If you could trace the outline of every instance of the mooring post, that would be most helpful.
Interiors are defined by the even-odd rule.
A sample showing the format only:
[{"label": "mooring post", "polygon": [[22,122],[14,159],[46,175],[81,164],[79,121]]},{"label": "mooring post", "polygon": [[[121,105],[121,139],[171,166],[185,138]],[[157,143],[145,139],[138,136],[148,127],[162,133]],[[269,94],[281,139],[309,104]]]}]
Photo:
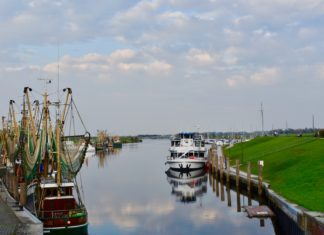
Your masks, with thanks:
[{"label": "mooring post", "polygon": [[223,156],[220,156],[220,180],[223,185]]},{"label": "mooring post", "polygon": [[231,193],[230,186],[228,183],[226,187],[227,195],[228,207],[231,207]]},{"label": "mooring post", "polygon": [[7,188],[8,188],[9,175],[7,174],[9,174],[7,169],[6,168],[5,181],[6,182],[4,182]]},{"label": "mooring post", "polygon": [[219,197],[219,183],[218,178],[216,173],[215,177],[216,189],[216,196]]},{"label": "mooring post", "polygon": [[214,173],[211,178],[212,178],[212,186],[213,192],[215,192],[216,186],[216,185],[215,181],[214,176],[215,178]]},{"label": "mooring post", "polygon": [[215,168],[216,156],[217,155],[213,154],[212,161],[212,170],[213,176],[215,174],[216,170]]},{"label": "mooring post", "polygon": [[13,189],[12,188],[13,192],[13,196],[15,200],[18,200],[19,197],[18,192],[18,180],[16,175],[13,175],[12,179],[12,183]]},{"label": "mooring post", "polygon": [[230,182],[230,160],[227,156],[227,162],[226,160],[227,164],[227,170],[226,173],[227,171],[226,177],[227,175],[226,180],[227,184],[231,183]]},{"label": "mooring post", "polygon": [[20,194],[19,203],[21,210],[23,210],[23,206],[25,206],[27,199],[27,186],[25,182],[21,183],[20,184]]},{"label": "mooring post", "polygon": [[258,193],[260,197],[262,194],[262,179],[263,181],[262,177],[263,165],[264,165],[263,161],[259,161],[258,164],[258,171],[259,169],[258,174]]},{"label": "mooring post", "polygon": [[250,192],[251,190],[251,162],[248,162],[247,171],[247,191]]},{"label": "mooring post", "polygon": [[224,185],[222,180],[220,181],[221,191],[221,201],[224,201],[225,200],[224,189]]},{"label": "mooring post", "polygon": [[9,190],[10,194],[13,194],[13,174],[10,173],[9,176]]},{"label": "mooring post", "polygon": [[216,175],[216,179],[218,177],[219,165],[219,157],[216,153],[215,158],[215,166],[216,170],[215,168]]},{"label": "mooring post", "polygon": [[240,188],[237,186],[236,190],[237,188],[237,212],[241,212],[241,207],[240,192]]},{"label": "mooring post", "polygon": [[251,194],[251,162],[248,162],[247,171],[247,183],[248,199],[248,206],[251,206],[252,205]]},{"label": "mooring post", "polygon": [[240,160],[236,160],[236,187],[239,187],[239,183],[240,177],[239,172],[240,174],[240,167],[239,169],[240,165]]}]

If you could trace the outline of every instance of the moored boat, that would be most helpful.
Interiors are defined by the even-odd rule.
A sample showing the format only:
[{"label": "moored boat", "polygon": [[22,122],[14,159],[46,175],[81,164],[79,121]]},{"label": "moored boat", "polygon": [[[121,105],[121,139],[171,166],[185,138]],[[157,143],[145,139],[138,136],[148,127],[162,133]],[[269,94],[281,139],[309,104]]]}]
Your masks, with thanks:
[{"label": "moored boat", "polygon": [[[76,178],[77,173],[81,169],[90,140],[90,135],[87,131],[85,135],[64,136],[64,125],[68,120],[67,113],[71,114],[72,110],[68,110],[68,107],[73,107],[72,92],[70,88],[64,89],[67,93],[66,102],[60,107],[65,107],[63,111],[57,111],[54,119],[56,123],[52,123],[53,117],[50,110],[51,103],[48,99],[48,95],[46,91],[43,96],[44,100],[41,115],[33,114],[29,100],[29,94],[30,88],[24,88],[24,100],[21,125],[20,130],[20,145],[16,152],[15,161],[19,162],[21,169],[19,175],[17,175],[26,186],[26,190],[20,190],[21,193],[26,192],[26,195],[21,195],[21,197],[26,197],[25,207],[43,222],[44,234],[87,234],[88,218],[87,211],[82,201]],[[60,105],[56,104],[54,107],[58,109]]]},{"label": "moored boat", "polygon": [[203,168],[206,166],[207,160],[205,157],[206,150],[203,136],[197,133],[190,132],[186,133],[180,133],[171,138],[170,156],[168,156],[166,162],[172,170],[181,171],[190,171]]}]

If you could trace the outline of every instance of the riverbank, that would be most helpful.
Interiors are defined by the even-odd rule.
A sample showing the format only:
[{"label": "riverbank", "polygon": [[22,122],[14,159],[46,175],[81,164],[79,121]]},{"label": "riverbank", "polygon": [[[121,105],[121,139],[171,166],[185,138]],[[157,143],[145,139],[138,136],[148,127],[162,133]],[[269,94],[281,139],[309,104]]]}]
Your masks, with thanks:
[{"label": "riverbank", "polygon": [[121,135],[120,140],[122,144],[131,143],[138,143],[142,142],[142,139],[137,136],[122,136]]},{"label": "riverbank", "polygon": [[309,137],[289,137],[284,136],[280,137],[259,137],[247,142],[236,144],[233,148],[224,148],[224,154],[232,160],[239,159],[241,163],[241,170],[246,171],[248,161],[252,162],[252,173],[257,174],[257,163],[259,159],[264,161],[263,177],[265,182],[269,183],[274,191],[285,198],[307,209],[314,211],[324,212],[324,204],[320,203],[324,197],[324,183],[323,179],[324,165],[323,157],[324,149],[324,139]]}]

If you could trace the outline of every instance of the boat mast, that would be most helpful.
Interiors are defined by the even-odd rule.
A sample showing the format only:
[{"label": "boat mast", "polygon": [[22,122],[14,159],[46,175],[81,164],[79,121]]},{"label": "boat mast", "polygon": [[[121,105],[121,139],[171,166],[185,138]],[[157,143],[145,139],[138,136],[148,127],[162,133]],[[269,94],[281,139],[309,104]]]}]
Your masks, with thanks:
[{"label": "boat mast", "polygon": [[72,89],[70,88],[66,88],[62,90],[64,91],[63,92],[67,91],[68,92],[66,98],[64,105],[64,107],[61,119],[62,121],[62,127],[64,124],[66,111],[68,104],[68,100],[69,98],[72,94]]},{"label": "boat mast", "polygon": [[32,89],[28,87],[25,87],[24,90],[24,94],[26,95],[27,101],[28,110],[30,117],[30,123],[32,131],[33,143],[35,147],[36,144],[36,134],[35,125],[34,121],[33,114],[31,107],[30,99],[29,96],[28,91],[32,91]]},{"label": "boat mast", "polygon": [[[61,124],[59,118],[57,119],[56,130],[56,147],[57,165],[57,177],[56,182],[57,180],[57,184],[60,188],[61,184],[61,166],[60,145],[61,137],[60,139],[61,128]],[[58,196],[60,196],[60,190],[58,190]]]},{"label": "boat mast", "polygon": [[13,123],[14,133],[15,139],[18,138],[19,134],[19,128],[16,120],[15,111],[13,105],[15,102],[14,100],[10,100],[10,107],[9,105],[10,109],[9,107],[10,111],[10,115],[12,119]]},{"label": "boat mast", "polygon": [[48,96],[47,91],[45,91],[44,96],[44,118],[43,127],[43,131],[45,131],[46,140],[46,147],[44,159],[44,177],[47,178],[48,176],[48,148],[47,150],[48,145],[47,140],[48,142],[48,137],[47,139],[48,133],[48,114],[49,116],[48,107],[47,98]]}]

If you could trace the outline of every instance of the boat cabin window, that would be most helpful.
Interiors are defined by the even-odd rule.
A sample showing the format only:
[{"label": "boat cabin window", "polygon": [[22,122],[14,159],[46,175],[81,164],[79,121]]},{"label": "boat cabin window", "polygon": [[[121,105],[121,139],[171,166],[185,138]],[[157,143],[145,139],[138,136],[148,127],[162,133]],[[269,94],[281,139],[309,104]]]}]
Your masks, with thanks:
[{"label": "boat cabin window", "polygon": [[193,138],[193,134],[191,133],[182,133],[181,135],[180,133],[180,138],[184,139],[188,139]]},{"label": "boat cabin window", "polygon": [[172,141],[171,144],[171,146],[179,147],[180,145],[180,141]]},{"label": "boat cabin window", "polygon": [[[45,191],[45,197],[53,197],[58,195],[58,193],[57,188],[46,188]],[[72,194],[72,187],[62,187],[60,190],[61,195],[64,196],[71,196]]]},{"label": "boat cabin window", "polygon": [[171,157],[177,157],[177,153],[171,153]]},{"label": "boat cabin window", "polygon": [[45,191],[45,197],[52,197],[57,196],[57,189],[55,188],[46,188]]}]

